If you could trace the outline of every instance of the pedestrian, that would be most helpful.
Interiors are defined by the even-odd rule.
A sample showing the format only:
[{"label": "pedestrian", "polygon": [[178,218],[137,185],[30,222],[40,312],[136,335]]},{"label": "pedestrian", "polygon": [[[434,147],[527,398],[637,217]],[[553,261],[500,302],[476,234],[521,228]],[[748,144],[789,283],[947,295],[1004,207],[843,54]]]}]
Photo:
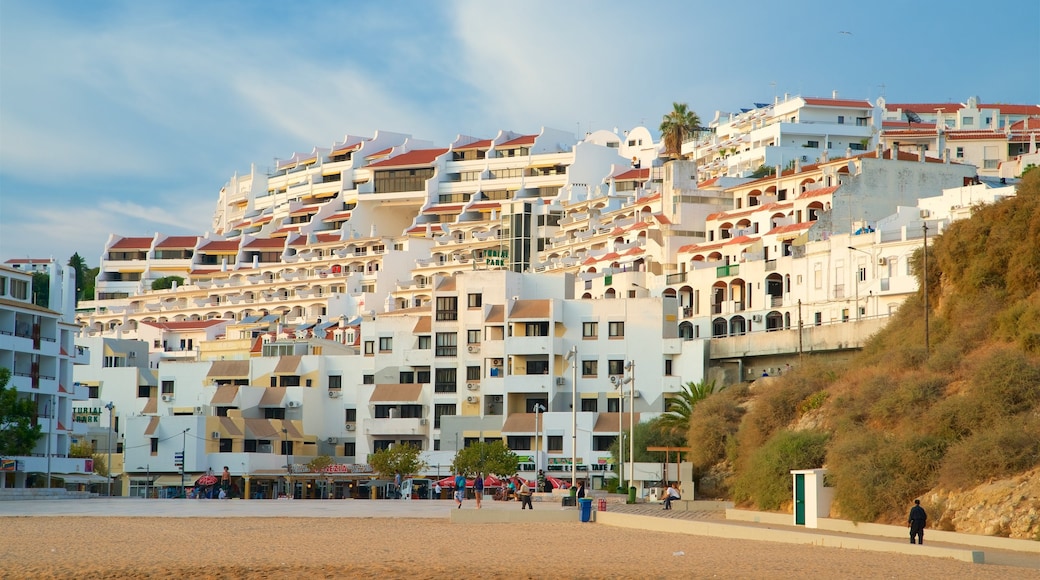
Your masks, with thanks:
[{"label": "pedestrian", "polygon": [[521,480],[519,491],[519,495],[521,503],[521,509],[523,510],[529,508],[533,510],[532,499],[532,493],[530,488],[525,480]]},{"label": "pedestrian", "polygon": [[575,495],[577,499],[581,499],[586,497],[586,494],[584,481],[578,481],[576,487],[576,491]]},{"label": "pedestrian", "polygon": [[455,484],[455,499],[458,509],[461,509],[463,501],[465,497],[466,479],[461,472],[456,475],[454,482]]},{"label": "pedestrian", "polygon": [[507,501],[516,499],[516,486],[514,480],[510,480],[508,483],[508,490]]},{"label": "pedestrian", "polygon": [[[911,508],[908,518],[908,523],[910,530],[910,544],[923,544],[923,531],[926,525],[927,515],[925,511],[920,505],[920,500],[916,498],[914,507]],[[914,541],[916,537],[917,542]]]},{"label": "pedestrian", "polygon": [[220,490],[226,496],[230,495],[231,489],[231,477],[228,466],[224,466],[223,471],[220,482]]},{"label": "pedestrian", "polygon": [[544,470],[539,470],[537,475],[536,482],[536,491],[543,492],[541,491],[546,491],[546,478]]},{"label": "pedestrian", "polygon": [[441,499],[441,491],[442,493],[441,487],[439,484],[439,482],[435,482],[433,489],[434,495],[434,499]]},{"label": "pedestrian", "polygon": [[482,498],[484,487],[484,480],[482,472],[478,472],[477,476],[474,482],[474,492],[476,504],[476,509],[481,509],[482,505]]},{"label": "pedestrian", "polygon": [[681,495],[678,488],[676,483],[673,482],[667,489],[665,498],[664,503],[664,510],[670,510],[672,509],[671,505],[672,501],[676,500],[681,499]]}]

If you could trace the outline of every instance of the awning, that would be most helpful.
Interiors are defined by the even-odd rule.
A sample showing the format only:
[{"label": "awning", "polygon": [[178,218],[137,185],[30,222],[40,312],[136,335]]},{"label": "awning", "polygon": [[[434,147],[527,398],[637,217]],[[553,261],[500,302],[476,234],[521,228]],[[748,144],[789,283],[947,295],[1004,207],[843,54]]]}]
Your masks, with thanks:
[{"label": "awning", "polygon": [[149,415],[157,413],[157,406],[158,398],[153,396],[154,397],[149,397],[146,403],[141,412],[143,414],[149,414]]},{"label": "awning", "polygon": [[240,437],[244,434],[236,423],[234,418],[228,417],[217,417],[218,429],[222,437],[229,438]]},{"label": "awning", "polygon": [[[249,360],[224,360],[222,361],[214,361],[211,366],[207,374],[207,379],[248,379],[249,375]],[[248,322],[243,319],[243,323]]]},{"label": "awning", "polygon": [[519,300],[513,301],[513,306],[509,315],[511,319],[548,319],[550,315],[550,300],[545,300],[532,299],[528,300]]},{"label": "awning", "polygon": [[488,312],[485,322],[490,323],[500,323],[504,322],[504,305],[492,305]]},{"label": "awning", "polygon": [[[157,487],[166,486],[171,486],[180,487],[182,484],[181,476],[179,475],[162,475],[155,477],[152,485]],[[193,483],[200,474],[184,473],[183,485],[190,487],[195,483]]]},{"label": "awning", "polygon": [[431,316],[420,316],[413,330],[413,334],[423,333],[427,333],[431,332]]},{"label": "awning", "polygon": [[218,386],[216,393],[211,400],[210,404],[216,406],[229,406],[233,404],[239,390],[239,386],[230,385]]},{"label": "awning", "polygon": [[612,413],[599,413],[593,429],[593,433],[618,433],[619,421],[623,428],[628,428],[631,419],[638,424],[640,420],[640,414],[635,412],[634,417],[630,419],[631,413],[620,413],[621,417],[619,418],[619,413],[614,412]]},{"label": "awning", "polygon": [[257,407],[281,407],[286,394],[286,388],[268,387],[264,389],[264,393]]},{"label": "awning", "polygon": [[303,356],[297,355],[288,355],[286,356],[281,356],[274,370],[274,375],[284,374],[293,375],[298,374],[298,370]]},{"label": "awning", "polygon": [[280,437],[280,430],[273,425],[270,419],[248,418],[244,420],[246,439],[256,439],[260,440],[267,439],[272,439]]},{"label": "awning", "polygon": [[94,484],[107,483],[109,478],[94,474],[53,474],[54,477],[62,479],[65,484]]},{"label": "awning", "polygon": [[422,392],[422,384],[382,384],[376,386],[370,398],[370,402],[383,402],[412,403],[418,401]]},{"label": "awning", "polygon": [[150,436],[154,435],[161,419],[157,416],[150,417],[149,423],[144,432],[144,435]]},{"label": "awning", "polygon": [[510,413],[500,430],[504,433],[535,433],[535,421],[536,415],[533,413]]}]

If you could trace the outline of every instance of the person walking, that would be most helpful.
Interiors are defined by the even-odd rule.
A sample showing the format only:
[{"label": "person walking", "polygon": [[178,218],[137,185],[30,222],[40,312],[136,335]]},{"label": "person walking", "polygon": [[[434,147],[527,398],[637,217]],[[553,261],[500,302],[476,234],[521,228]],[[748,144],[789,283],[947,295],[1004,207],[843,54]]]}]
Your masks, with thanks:
[{"label": "person walking", "polygon": [[585,484],[583,480],[579,480],[576,485],[576,491],[575,496],[578,500],[586,497]]},{"label": "person walking", "polygon": [[482,497],[484,489],[484,478],[482,473],[478,472],[477,476],[474,482],[474,492],[476,504],[476,509],[481,509],[482,505]]},{"label": "person walking", "polygon": [[455,499],[458,509],[461,509],[465,497],[466,479],[461,472],[456,475],[454,482],[455,484]]},{"label": "person walking", "polygon": [[[927,515],[925,511],[920,505],[920,499],[915,499],[915,504],[910,510],[908,518],[908,523],[910,530],[910,544],[923,544],[923,531],[926,525]],[[917,542],[914,541],[916,537]]]},{"label": "person walking", "polygon": [[231,477],[228,466],[224,466],[220,481],[220,492],[226,497],[230,496],[231,490]]},{"label": "person walking", "polygon": [[677,484],[673,482],[667,489],[664,502],[664,510],[672,510],[671,504],[675,500],[681,499],[681,495],[678,489]]},{"label": "person walking", "polygon": [[434,493],[433,499],[441,499],[441,487],[439,484],[439,482],[435,482],[435,483],[433,487],[433,495]]},{"label": "person walking", "polygon": [[521,502],[522,510],[529,508],[533,510],[532,499],[532,493],[530,488],[525,480],[521,480],[519,491],[519,495]]}]

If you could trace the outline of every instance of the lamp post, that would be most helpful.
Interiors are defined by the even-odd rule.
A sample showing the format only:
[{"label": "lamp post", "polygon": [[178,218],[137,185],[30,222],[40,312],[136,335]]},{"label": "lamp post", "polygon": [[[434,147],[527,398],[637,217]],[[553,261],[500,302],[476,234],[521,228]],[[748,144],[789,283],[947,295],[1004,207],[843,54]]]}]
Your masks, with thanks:
[{"label": "lamp post", "polygon": [[186,433],[190,431],[190,427],[185,429],[182,433],[182,441],[181,464],[181,470],[180,475],[181,481],[181,485],[183,497],[187,497],[186,495],[185,482],[185,470],[186,458],[185,454],[186,450]]},{"label": "lamp post", "polygon": [[928,293],[928,268],[927,245],[928,226],[926,221],[922,219],[923,243],[922,251],[923,253],[923,291],[924,313],[924,336],[926,352],[926,357],[930,351],[929,338],[929,316]]},{"label": "lamp post", "polygon": [[566,359],[571,361],[572,379],[572,400],[571,404],[572,410],[572,423],[571,484],[571,488],[574,489],[576,485],[576,434],[577,430],[576,426],[577,384],[576,380],[577,376],[577,348],[574,344],[566,355]]},{"label": "lamp post", "polygon": [[289,451],[287,437],[287,428],[282,428],[283,438],[283,453],[285,457],[286,465],[286,471],[287,499],[292,499],[294,495],[294,491],[291,486],[291,467],[289,459]]},{"label": "lamp post", "polygon": [[629,424],[630,428],[629,441],[629,456],[630,466],[629,470],[630,486],[630,493],[632,488],[631,481],[634,475],[634,408],[635,380],[635,365],[634,361],[630,360],[625,364],[625,369],[629,372],[629,376],[622,383],[628,383],[630,388],[629,394],[630,410],[630,419]]},{"label": "lamp post", "polygon": [[[150,498],[150,488],[151,484],[150,471],[150,464],[146,464],[144,468],[146,471],[146,499]],[[136,469],[139,470],[143,468],[139,465]]]},{"label": "lamp post", "polygon": [[539,413],[543,412],[547,409],[540,403],[535,403],[534,410],[536,415],[535,434],[535,451],[534,455],[535,463],[535,470],[540,469],[540,455],[539,436],[540,432],[539,427]]},{"label": "lamp post", "polygon": [[110,401],[105,406],[109,413],[108,450],[107,476],[108,482],[108,496],[111,497],[112,493],[112,442],[114,426],[113,428],[114,419],[113,414],[114,404]]}]

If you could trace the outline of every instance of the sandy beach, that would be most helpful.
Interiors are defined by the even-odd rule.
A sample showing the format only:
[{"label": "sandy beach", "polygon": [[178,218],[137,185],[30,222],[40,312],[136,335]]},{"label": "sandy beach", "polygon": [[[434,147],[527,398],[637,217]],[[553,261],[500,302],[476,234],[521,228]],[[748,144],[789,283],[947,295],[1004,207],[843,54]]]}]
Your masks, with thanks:
[{"label": "sandy beach", "polygon": [[447,520],[421,519],[243,517],[225,518],[73,517],[2,517],[3,542],[0,546],[0,578],[214,578],[435,578],[790,578],[795,576],[833,578],[901,578],[909,575],[936,578],[1040,578],[1035,570],[873,552],[723,539],[619,529],[597,524],[450,524]]}]

